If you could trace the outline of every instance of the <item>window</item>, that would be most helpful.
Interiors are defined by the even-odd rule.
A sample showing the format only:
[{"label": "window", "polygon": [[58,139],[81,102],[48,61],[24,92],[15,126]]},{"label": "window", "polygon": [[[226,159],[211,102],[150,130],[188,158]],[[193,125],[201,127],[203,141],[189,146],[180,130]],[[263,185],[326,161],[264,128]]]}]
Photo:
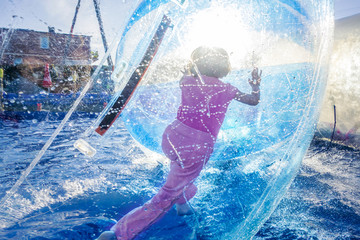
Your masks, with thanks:
[{"label": "window", "polygon": [[43,49],[48,49],[49,47],[49,38],[47,37],[41,37],[40,40],[40,47]]}]

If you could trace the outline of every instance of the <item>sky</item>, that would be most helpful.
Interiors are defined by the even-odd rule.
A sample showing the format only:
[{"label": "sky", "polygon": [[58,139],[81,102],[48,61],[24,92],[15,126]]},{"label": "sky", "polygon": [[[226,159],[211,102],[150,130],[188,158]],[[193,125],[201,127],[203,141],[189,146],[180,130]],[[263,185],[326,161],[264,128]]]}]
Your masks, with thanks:
[{"label": "sky", "polygon": [[[0,0],[0,27],[28,29],[47,32],[49,27],[54,27],[56,33],[69,33],[70,31],[75,12],[76,6],[79,0]],[[127,20],[129,14],[135,7],[137,0],[98,0],[100,3],[101,16],[106,36],[109,45],[120,29],[126,17]],[[81,2],[73,32],[74,34],[78,34],[92,36],[91,42],[92,48],[99,49],[101,55],[103,50],[103,46],[100,34],[99,25],[96,16],[93,0],[81,0]]]},{"label": "sky", "polygon": [[353,15],[360,13],[360,0],[334,0],[334,6],[335,14],[335,18],[338,19]]},{"label": "sky", "polygon": [[[10,27],[35,30],[40,31],[48,31],[48,27],[55,27],[55,32],[65,33],[69,33],[78,0],[0,0],[0,27]],[[100,3],[101,15],[108,44],[109,45],[124,24],[124,19],[127,19],[136,6],[139,0],[98,0]],[[103,53],[103,47],[98,24],[93,4],[93,0],[81,0],[81,3],[74,30],[74,34],[92,35],[91,43],[93,48],[99,51],[100,57]],[[335,15],[335,19],[338,19],[360,13],[360,0],[334,0]]]}]

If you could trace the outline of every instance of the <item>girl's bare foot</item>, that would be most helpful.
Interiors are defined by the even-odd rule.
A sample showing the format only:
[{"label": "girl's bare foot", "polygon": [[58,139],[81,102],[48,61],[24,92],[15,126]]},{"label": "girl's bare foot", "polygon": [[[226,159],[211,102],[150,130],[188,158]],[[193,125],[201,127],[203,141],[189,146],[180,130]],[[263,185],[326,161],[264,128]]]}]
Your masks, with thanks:
[{"label": "girl's bare foot", "polygon": [[115,233],[112,231],[106,231],[102,233],[96,240],[117,240]]},{"label": "girl's bare foot", "polygon": [[177,215],[178,214],[180,216],[189,215],[193,214],[193,212],[190,206],[186,203],[184,204],[176,204]]}]

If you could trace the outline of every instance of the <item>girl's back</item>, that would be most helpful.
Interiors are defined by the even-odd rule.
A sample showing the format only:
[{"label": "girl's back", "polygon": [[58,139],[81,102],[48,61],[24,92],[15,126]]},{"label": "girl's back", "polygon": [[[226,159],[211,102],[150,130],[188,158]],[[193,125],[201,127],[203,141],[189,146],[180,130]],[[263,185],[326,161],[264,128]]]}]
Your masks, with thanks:
[{"label": "girl's back", "polygon": [[193,76],[184,76],[181,81],[180,85],[182,92],[182,100],[178,111],[177,118],[179,120],[185,124],[198,130],[211,133],[215,138],[218,133],[226,114],[227,108],[230,103],[235,97],[238,91],[238,89],[229,84],[222,82],[218,78],[205,76],[201,76],[202,82],[200,79]]}]

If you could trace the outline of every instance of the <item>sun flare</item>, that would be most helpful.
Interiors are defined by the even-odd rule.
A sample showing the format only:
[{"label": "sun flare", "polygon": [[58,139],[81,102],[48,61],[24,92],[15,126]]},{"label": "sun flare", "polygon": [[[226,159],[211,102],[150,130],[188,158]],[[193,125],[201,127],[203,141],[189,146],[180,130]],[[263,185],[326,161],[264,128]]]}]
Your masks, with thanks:
[{"label": "sun flare", "polygon": [[192,17],[186,25],[182,26],[187,29],[183,37],[186,48],[190,51],[201,45],[222,47],[222,48],[226,49],[231,56],[233,65],[237,65],[238,62],[245,57],[249,50],[254,48],[254,44],[251,40],[255,33],[244,24],[240,16],[238,16],[238,12],[230,8],[221,8],[217,7],[208,9],[201,12]]}]

